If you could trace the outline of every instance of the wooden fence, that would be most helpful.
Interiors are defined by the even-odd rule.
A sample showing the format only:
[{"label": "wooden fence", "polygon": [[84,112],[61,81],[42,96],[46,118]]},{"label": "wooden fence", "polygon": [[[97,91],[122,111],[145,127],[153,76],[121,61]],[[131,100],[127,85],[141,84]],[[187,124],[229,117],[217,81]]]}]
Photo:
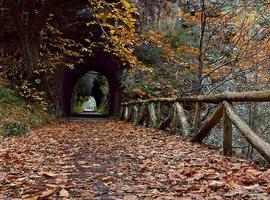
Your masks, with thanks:
[{"label": "wooden fence", "polygon": [[[223,150],[225,155],[232,155],[232,125],[234,124],[239,130],[242,136],[270,163],[270,144],[264,141],[256,134],[254,132],[245,121],[240,118],[233,105],[233,102],[266,102],[270,101],[270,91],[264,91],[262,92],[226,92],[215,95],[207,95],[191,96],[176,98],[157,98],[153,99],[132,101],[121,105],[120,119],[128,122],[132,122],[135,124],[144,125],[151,124],[152,127],[162,130],[169,128],[171,132],[175,133],[177,128],[178,122],[181,126],[182,137],[190,138],[192,142],[202,143],[203,139],[209,136],[211,130],[223,119]],[[202,105],[205,103],[217,104],[216,109],[206,121],[201,126],[201,121]],[[194,117],[191,123],[184,109],[183,104],[187,105],[190,104],[196,104]],[[171,105],[170,111],[168,116],[162,116],[162,110],[165,105]]]}]

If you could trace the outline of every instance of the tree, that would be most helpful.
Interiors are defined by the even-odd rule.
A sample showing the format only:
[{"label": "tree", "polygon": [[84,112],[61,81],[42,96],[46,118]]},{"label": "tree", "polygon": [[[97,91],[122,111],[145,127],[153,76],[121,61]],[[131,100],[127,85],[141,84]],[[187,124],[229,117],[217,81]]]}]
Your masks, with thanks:
[{"label": "tree", "polygon": [[3,0],[4,4],[9,11],[10,16],[12,16],[15,25],[19,35],[20,40],[20,44],[23,56],[24,64],[24,75],[25,79],[30,80],[36,67],[39,62],[39,54],[40,42],[41,38],[40,38],[42,30],[45,26],[50,13],[52,12],[60,5],[65,1],[63,0],[49,0],[41,1],[29,0],[25,1],[7,0]]},{"label": "tree", "polygon": [[[14,41],[17,42],[18,56],[13,56],[17,53],[10,54],[5,51],[5,55],[9,54],[8,57],[21,62],[13,62],[15,70],[19,71],[19,75],[14,78],[21,91],[21,95],[25,97],[31,102],[40,101],[44,102],[44,99],[52,99],[53,92],[51,88],[55,87],[55,83],[64,76],[62,69],[66,67],[73,68],[87,60],[96,54],[101,52],[113,58],[119,65],[119,69],[123,66],[134,66],[137,60],[133,53],[133,49],[136,43],[136,22],[137,10],[134,5],[125,0],[105,1],[89,1],[85,0],[81,1],[54,1],[50,0],[46,1],[5,1],[1,0],[2,5],[8,11],[7,15],[12,16],[10,26],[16,29],[15,34],[19,37]],[[2,60],[8,61],[7,58]]]}]

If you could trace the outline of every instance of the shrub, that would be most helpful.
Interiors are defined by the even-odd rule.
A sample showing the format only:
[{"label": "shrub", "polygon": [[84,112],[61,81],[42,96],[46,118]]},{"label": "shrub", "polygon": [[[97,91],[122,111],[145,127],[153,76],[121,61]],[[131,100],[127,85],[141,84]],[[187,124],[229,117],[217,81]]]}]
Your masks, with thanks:
[{"label": "shrub", "polygon": [[15,105],[22,104],[23,102],[23,100],[21,98],[17,97],[17,96],[13,90],[6,88],[2,86],[0,86],[0,103],[12,103],[17,104]]},{"label": "shrub", "polygon": [[4,122],[1,128],[0,129],[0,135],[2,135],[6,137],[11,136],[20,136],[25,135],[28,131],[28,130],[23,122],[19,121],[16,121],[12,122]]},{"label": "shrub", "polygon": [[[0,86],[0,128],[1,133],[0,134],[6,134],[1,132],[3,132],[3,126],[1,126],[1,125],[6,124],[6,126],[10,128],[7,129],[12,129],[9,123],[14,123],[15,128],[16,127],[22,126],[30,126],[30,127],[47,123],[51,120],[51,117],[48,112],[43,110],[42,105],[38,104],[32,104],[31,106],[18,94],[16,89],[13,89],[2,86]],[[10,131],[6,131],[4,132],[8,132]]]}]

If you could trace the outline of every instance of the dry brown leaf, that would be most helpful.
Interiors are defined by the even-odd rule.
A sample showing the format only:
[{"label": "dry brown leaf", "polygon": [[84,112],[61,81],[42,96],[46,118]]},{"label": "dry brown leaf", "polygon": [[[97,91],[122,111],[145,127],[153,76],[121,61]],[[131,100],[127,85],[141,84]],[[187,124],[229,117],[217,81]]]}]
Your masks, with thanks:
[{"label": "dry brown leaf", "polygon": [[56,192],[57,192],[58,189],[57,188],[53,188],[51,189],[50,189],[46,191],[45,191],[40,195],[38,199],[41,199],[46,198],[52,195]]},{"label": "dry brown leaf", "polygon": [[186,189],[189,191],[199,191],[201,189],[200,186],[194,184],[190,186]]},{"label": "dry brown leaf", "polygon": [[246,171],[248,174],[252,174],[252,175],[257,177],[258,176],[262,174],[262,172],[257,170],[257,169],[248,168]]},{"label": "dry brown leaf", "polygon": [[268,193],[269,195],[270,193],[270,185],[268,185],[265,189],[264,187],[264,191]]},{"label": "dry brown leaf", "polygon": [[194,198],[190,197],[181,197],[177,198],[177,200],[192,200]]},{"label": "dry brown leaf", "polygon": [[87,163],[87,161],[78,161],[77,163],[80,165],[86,165]]},{"label": "dry brown leaf", "polygon": [[52,172],[45,172],[41,171],[41,172],[36,173],[40,176],[54,177],[58,175]]},{"label": "dry brown leaf", "polygon": [[200,172],[200,173],[195,174],[192,178],[194,180],[199,180],[201,179],[206,175],[204,174]]},{"label": "dry brown leaf", "polygon": [[214,190],[224,187],[226,184],[222,181],[213,181],[209,183],[209,187]]},{"label": "dry brown leaf", "polygon": [[138,200],[138,197],[134,195],[127,195],[129,196],[125,196],[124,199],[125,200]]},{"label": "dry brown leaf", "polygon": [[[0,194],[9,194],[8,198],[3,195],[3,199],[15,199],[19,196],[25,199],[34,196],[28,200],[37,200],[36,194],[47,199],[57,194],[59,199],[94,199],[98,196],[105,199],[109,196],[115,199],[119,198],[119,193],[124,193],[127,200],[150,199],[189,199],[193,198],[206,199],[213,197],[235,198],[244,199],[249,195],[268,198],[266,193],[270,193],[270,169],[261,174],[251,162],[234,157],[226,158],[215,150],[183,141],[172,135],[168,136],[162,132],[158,133],[154,130],[137,127],[117,121],[100,121],[96,123],[74,122],[56,123],[40,129],[26,137],[18,138],[11,140],[0,140],[0,145],[6,149],[0,151],[0,181],[5,182],[0,187]],[[46,161],[41,168],[40,163],[43,163],[45,157]],[[184,193],[187,197],[179,198]],[[61,173],[57,174],[60,165]],[[51,148],[52,154],[47,152]],[[40,193],[47,188],[49,188],[40,195]],[[87,183],[98,183],[93,185]],[[18,191],[22,191],[21,195]],[[56,192],[53,191],[58,188]]]},{"label": "dry brown leaf", "polygon": [[225,197],[233,197],[238,195],[242,193],[241,191],[237,190],[233,190],[225,194]]},{"label": "dry brown leaf", "polygon": [[69,197],[69,192],[67,190],[63,189],[62,189],[59,194],[61,197]]},{"label": "dry brown leaf", "polygon": [[40,196],[38,195],[36,196],[31,197],[27,198],[24,198],[24,200],[38,200]]}]

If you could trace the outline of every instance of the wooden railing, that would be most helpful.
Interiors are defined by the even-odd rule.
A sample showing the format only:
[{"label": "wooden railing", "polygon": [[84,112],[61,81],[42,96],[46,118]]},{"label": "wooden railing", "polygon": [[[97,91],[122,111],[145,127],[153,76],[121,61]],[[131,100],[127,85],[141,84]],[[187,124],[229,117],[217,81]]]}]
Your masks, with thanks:
[{"label": "wooden railing", "polygon": [[[149,125],[152,127],[162,130],[170,129],[170,132],[175,133],[177,128],[178,122],[181,126],[182,137],[188,138],[193,142],[201,143],[210,133],[213,128],[223,119],[223,150],[225,155],[232,155],[232,125],[234,124],[239,130],[242,136],[270,163],[270,144],[264,141],[256,134],[254,132],[245,121],[240,118],[232,103],[235,102],[270,102],[270,91],[264,91],[262,92],[226,92],[216,95],[207,95],[191,96],[175,98],[158,98],[146,100],[139,100],[121,104],[120,119],[140,125]],[[215,110],[207,120],[204,120],[204,124],[201,125],[201,121],[202,105],[205,103],[209,103],[217,105]],[[188,118],[184,109],[183,104],[187,105],[192,104],[196,104],[195,109],[195,113],[192,121]],[[162,116],[162,109],[166,108],[169,113],[167,116]]]}]

